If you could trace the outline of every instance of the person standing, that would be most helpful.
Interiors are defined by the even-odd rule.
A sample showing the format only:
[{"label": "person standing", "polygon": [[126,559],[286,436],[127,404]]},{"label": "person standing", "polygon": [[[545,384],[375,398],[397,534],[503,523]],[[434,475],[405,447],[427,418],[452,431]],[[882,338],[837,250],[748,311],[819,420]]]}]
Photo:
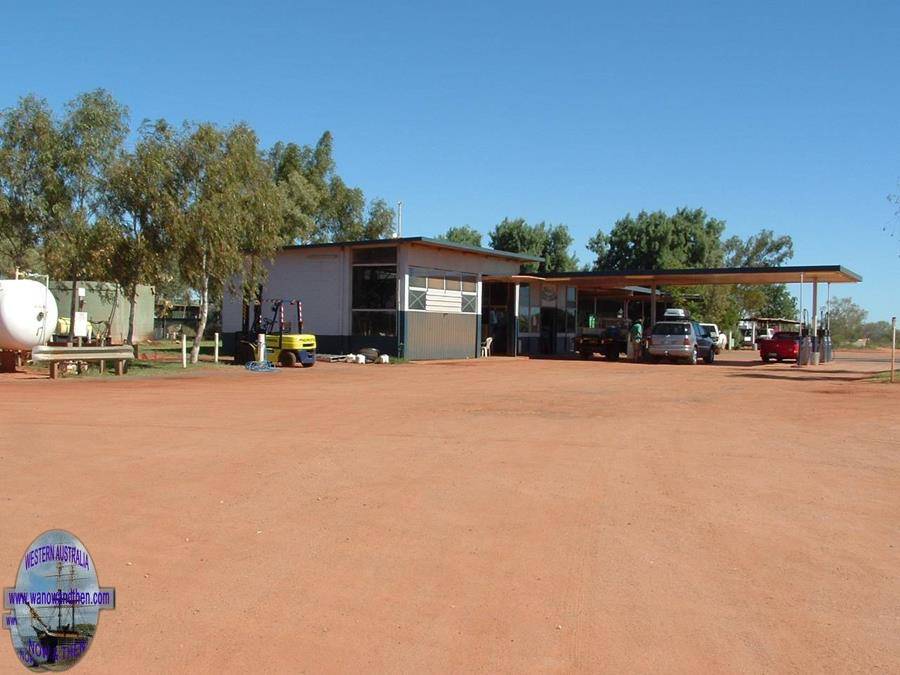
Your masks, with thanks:
[{"label": "person standing", "polygon": [[642,347],[643,329],[641,319],[637,319],[632,324],[629,335],[630,341],[632,344],[632,357],[634,361],[640,361],[642,354]]}]

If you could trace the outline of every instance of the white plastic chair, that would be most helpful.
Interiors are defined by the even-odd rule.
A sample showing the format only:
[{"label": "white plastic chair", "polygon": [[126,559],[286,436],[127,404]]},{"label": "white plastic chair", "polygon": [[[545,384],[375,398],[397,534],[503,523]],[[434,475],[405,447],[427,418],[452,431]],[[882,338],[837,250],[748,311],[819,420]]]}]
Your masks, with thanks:
[{"label": "white plastic chair", "polygon": [[489,357],[491,354],[491,347],[493,339],[492,337],[487,337],[484,343],[481,347],[481,357]]}]

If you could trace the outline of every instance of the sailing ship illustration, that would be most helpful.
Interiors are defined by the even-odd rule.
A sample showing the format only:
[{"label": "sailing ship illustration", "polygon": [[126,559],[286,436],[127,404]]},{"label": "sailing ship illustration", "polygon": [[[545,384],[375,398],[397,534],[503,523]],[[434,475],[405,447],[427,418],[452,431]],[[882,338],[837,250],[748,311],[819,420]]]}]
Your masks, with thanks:
[{"label": "sailing ship illustration", "polygon": [[76,622],[76,614],[77,596],[70,592],[76,588],[75,581],[87,579],[93,581],[92,577],[75,577],[75,567],[70,564],[68,570],[69,592],[63,592],[63,563],[57,562],[56,575],[44,575],[49,578],[56,578],[57,600],[55,604],[38,606],[46,613],[43,618],[37,608],[26,602],[31,618],[31,625],[37,637],[37,641],[40,646],[40,654],[45,660],[45,664],[60,664],[77,661],[84,652],[93,636],[94,624],[83,622]]}]

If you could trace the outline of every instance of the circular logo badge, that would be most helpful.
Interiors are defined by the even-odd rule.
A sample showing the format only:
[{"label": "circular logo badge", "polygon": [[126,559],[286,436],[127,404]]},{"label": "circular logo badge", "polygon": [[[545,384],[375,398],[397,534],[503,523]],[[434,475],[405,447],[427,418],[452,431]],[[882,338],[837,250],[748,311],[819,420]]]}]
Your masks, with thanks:
[{"label": "circular logo badge", "polygon": [[39,535],[27,549],[19,566],[15,587],[3,590],[4,608],[3,626],[10,631],[13,646],[21,662],[31,670],[64,670],[76,664],[88,649],[96,633],[100,610],[115,608],[115,588],[100,587],[96,569],[86,548],[78,538],[65,530],[52,530]]}]

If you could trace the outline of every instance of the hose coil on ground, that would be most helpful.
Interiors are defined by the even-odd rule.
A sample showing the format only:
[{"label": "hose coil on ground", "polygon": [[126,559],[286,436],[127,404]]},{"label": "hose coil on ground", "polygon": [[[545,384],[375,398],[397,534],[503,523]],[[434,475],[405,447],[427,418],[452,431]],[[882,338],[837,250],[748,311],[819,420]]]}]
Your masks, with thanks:
[{"label": "hose coil on ground", "polygon": [[276,372],[276,368],[273,363],[266,361],[250,361],[245,364],[245,368],[249,371],[254,372]]}]

